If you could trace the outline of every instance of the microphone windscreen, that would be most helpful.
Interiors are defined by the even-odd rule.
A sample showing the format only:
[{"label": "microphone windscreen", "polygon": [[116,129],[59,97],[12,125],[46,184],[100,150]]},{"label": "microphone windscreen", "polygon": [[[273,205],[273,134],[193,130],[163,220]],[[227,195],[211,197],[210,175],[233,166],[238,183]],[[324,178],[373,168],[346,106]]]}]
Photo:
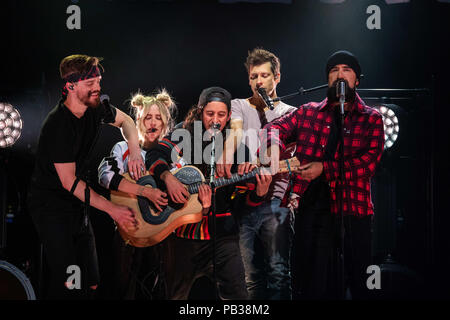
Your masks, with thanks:
[{"label": "microphone windscreen", "polygon": [[257,90],[260,95],[264,96],[266,93],[265,89],[261,87],[258,87]]},{"label": "microphone windscreen", "polygon": [[258,87],[257,90],[259,94],[268,108],[271,110],[273,110],[273,104],[269,97],[268,97],[266,92],[264,88],[260,87]]},{"label": "microphone windscreen", "polygon": [[347,85],[345,80],[338,80],[336,84],[336,97],[345,96],[346,92]]},{"label": "microphone windscreen", "polygon": [[110,99],[109,96],[107,94],[103,94],[102,96],[101,94],[100,101],[103,103],[108,102],[108,104]]}]

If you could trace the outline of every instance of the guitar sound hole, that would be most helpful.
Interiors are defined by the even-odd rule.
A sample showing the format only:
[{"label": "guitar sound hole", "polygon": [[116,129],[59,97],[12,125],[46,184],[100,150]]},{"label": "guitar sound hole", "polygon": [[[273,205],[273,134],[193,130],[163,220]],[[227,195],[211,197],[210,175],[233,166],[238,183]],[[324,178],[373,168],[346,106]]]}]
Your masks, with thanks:
[{"label": "guitar sound hole", "polygon": [[180,209],[184,207],[182,206],[186,205],[182,203],[177,203],[170,201],[169,202],[168,206],[169,206],[175,210],[175,211]]},{"label": "guitar sound hole", "polygon": [[149,205],[151,210],[150,211],[153,216],[158,216],[163,212],[168,211],[166,210],[175,211],[182,209],[184,207],[185,203],[176,203],[171,200],[170,201],[170,196],[169,199],[168,205],[164,206],[160,206],[160,208],[163,210],[159,212],[158,210],[151,201],[148,201]]}]

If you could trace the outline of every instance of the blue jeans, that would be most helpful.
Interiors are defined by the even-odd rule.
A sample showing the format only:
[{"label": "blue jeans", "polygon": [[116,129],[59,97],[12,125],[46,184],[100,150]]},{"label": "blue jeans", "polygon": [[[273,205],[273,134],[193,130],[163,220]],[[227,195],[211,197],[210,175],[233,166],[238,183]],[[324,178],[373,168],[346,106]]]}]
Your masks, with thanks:
[{"label": "blue jeans", "polygon": [[280,207],[281,199],[275,198],[270,201],[265,202],[251,211],[244,213],[241,218],[240,225],[240,248],[245,270],[245,278],[250,299],[290,300],[292,298],[290,256],[294,233],[294,217],[288,208],[284,208]]}]

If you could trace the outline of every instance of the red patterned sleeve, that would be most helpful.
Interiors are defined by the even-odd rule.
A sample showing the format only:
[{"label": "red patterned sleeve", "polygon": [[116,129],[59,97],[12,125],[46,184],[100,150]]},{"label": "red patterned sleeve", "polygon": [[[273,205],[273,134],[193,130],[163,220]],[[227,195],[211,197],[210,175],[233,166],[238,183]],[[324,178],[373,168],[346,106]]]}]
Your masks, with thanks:
[{"label": "red patterned sleeve", "polygon": [[303,110],[304,109],[300,108],[295,111],[285,115],[271,122],[264,126],[263,130],[261,130],[260,135],[261,146],[259,150],[258,149],[258,154],[266,151],[267,147],[272,145],[272,144],[280,146],[280,154],[285,150],[287,142],[292,140],[292,137],[295,137],[298,123],[298,119],[302,116]]}]

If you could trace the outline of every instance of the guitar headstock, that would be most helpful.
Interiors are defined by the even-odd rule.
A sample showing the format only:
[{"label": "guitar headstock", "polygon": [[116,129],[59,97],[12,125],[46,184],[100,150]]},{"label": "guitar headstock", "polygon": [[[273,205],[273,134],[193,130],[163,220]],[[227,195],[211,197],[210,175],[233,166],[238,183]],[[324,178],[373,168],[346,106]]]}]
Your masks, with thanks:
[{"label": "guitar headstock", "polygon": [[300,166],[300,161],[295,157],[293,157],[288,159],[282,160],[280,160],[279,165],[279,172],[282,173],[287,173],[298,170]]}]

